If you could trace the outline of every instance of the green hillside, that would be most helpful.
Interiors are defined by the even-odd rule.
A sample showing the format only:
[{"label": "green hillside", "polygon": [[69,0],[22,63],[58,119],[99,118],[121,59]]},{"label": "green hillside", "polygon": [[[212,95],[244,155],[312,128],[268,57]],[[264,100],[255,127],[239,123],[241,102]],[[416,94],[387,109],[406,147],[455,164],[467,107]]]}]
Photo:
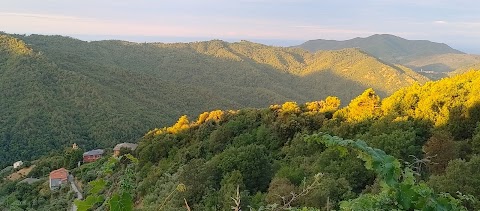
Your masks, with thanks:
[{"label": "green hillside", "polygon": [[[284,210],[290,206],[323,209],[355,210],[362,208],[368,210],[389,210],[393,209],[408,210],[408,206],[418,209],[429,207],[442,207],[446,210],[463,210],[453,204],[458,203],[473,211],[480,208],[478,201],[480,194],[474,187],[479,184],[480,173],[474,166],[479,164],[480,112],[480,75],[478,71],[435,82],[407,87],[382,100],[372,89],[367,90],[350,102],[346,107],[339,109],[333,96],[321,101],[302,104],[288,102],[263,109],[243,109],[239,111],[207,112],[188,121],[182,116],[174,126],[151,131],[145,135],[135,153],[139,160],[138,167],[133,167],[141,170],[136,176],[135,188],[136,210],[154,210],[162,208],[169,210],[183,209],[185,199],[194,210],[227,209],[235,205],[231,197],[235,197],[235,190],[238,184],[243,208],[250,206],[255,209],[277,204],[276,210]],[[353,150],[338,151],[335,147],[327,148],[331,142],[324,140],[317,143],[310,141],[315,138],[318,131],[347,138],[364,140],[367,144],[393,155],[414,169],[411,175],[407,172],[403,177],[411,177],[398,186],[411,190],[385,189],[385,184],[380,181],[388,176],[375,176],[374,172],[363,168],[364,163],[358,160],[367,154]],[[300,196],[287,205],[280,196],[291,199],[291,192],[299,194],[309,185],[313,187],[306,195]],[[174,190],[178,184],[186,185],[186,192],[178,191],[176,196],[164,203],[170,190]],[[450,205],[445,205],[449,199],[438,192],[446,192],[457,198],[466,197],[463,201],[452,200]],[[431,203],[424,203],[422,197],[430,197]],[[431,193],[426,184],[434,188],[435,193]],[[421,184],[417,187],[412,185],[413,180]],[[469,174],[457,174],[463,171]],[[367,203],[374,200],[379,203]],[[475,197],[469,202],[468,197]],[[382,154],[376,151],[377,157]]]},{"label": "green hillside", "polygon": [[417,71],[421,69],[425,71],[446,72],[450,72],[462,67],[468,66],[472,64],[480,62],[480,55],[464,54],[442,54],[426,57],[421,58],[417,60],[411,61],[405,65]]},{"label": "green hillside", "polygon": [[465,73],[466,72],[474,70],[479,70],[480,68],[480,63],[476,63],[476,64],[469,65],[456,69],[456,70],[449,73],[450,76],[454,76]]},{"label": "green hillside", "polygon": [[[358,49],[345,49],[334,51],[320,51],[313,54],[299,49],[273,47],[244,41],[237,43],[228,43],[221,41],[212,41],[183,44],[161,44],[161,46],[166,46],[172,48],[189,49],[204,54],[213,56],[219,58],[224,58],[244,63],[259,64],[264,64],[276,69],[293,75],[300,79],[299,84],[307,85],[304,91],[309,91],[318,92],[320,88],[326,93],[332,93],[344,100],[348,100],[352,98],[357,94],[351,95],[342,91],[351,86],[373,87],[380,91],[382,96],[393,92],[406,84],[412,84],[416,82],[423,83],[429,80],[428,79],[405,67],[392,65],[378,60],[364,52]],[[315,94],[313,93],[308,93],[307,97]]]},{"label": "green hillside", "polygon": [[442,54],[419,58],[411,61],[404,65],[432,79],[438,79],[451,75],[450,73],[460,68],[465,69],[472,65],[480,62],[480,55],[464,54],[454,54],[451,53],[447,54]]},{"label": "green hillside", "polygon": [[358,48],[384,61],[396,64],[404,64],[419,58],[442,54],[446,54],[450,53],[455,54],[463,54],[463,53],[450,47],[446,44],[433,42],[424,40],[409,40],[389,34],[377,34],[364,38],[356,38],[344,41],[326,40],[321,39],[308,41],[296,47],[302,48],[314,52],[320,50],[336,50],[346,48]]},{"label": "green hillside", "polygon": [[305,102],[334,95],[347,102],[367,88],[373,86],[382,97],[415,82],[424,83],[427,79],[404,67],[393,66],[378,60],[357,49],[321,52],[314,54],[298,49],[272,47],[245,41],[236,43],[229,43],[218,40],[203,42],[168,44],[156,43],[134,43],[122,41],[105,41],[87,42],[62,36],[22,35],[1,34],[0,84],[1,88],[0,108],[0,145],[4,150],[0,151],[0,167],[17,160],[29,160],[75,142],[86,149],[111,146],[115,143],[137,140],[143,132],[156,126],[173,123],[177,117],[183,114],[196,115],[206,110],[219,109],[235,109],[247,107],[260,107],[292,100],[299,102]]},{"label": "green hillside", "polygon": [[[72,168],[72,172],[83,185],[87,199],[76,203],[92,208],[115,210],[116,204],[121,203],[126,210],[187,210],[186,205],[193,210],[227,210],[234,208],[262,210],[480,210],[478,186],[480,182],[480,95],[480,71],[471,71],[464,74],[423,85],[416,84],[402,89],[383,99],[372,89],[368,89],[341,108],[337,97],[328,97],[323,100],[305,103],[286,102],[279,105],[272,105],[267,108],[204,112],[196,117],[181,116],[176,123],[166,127],[159,125],[142,137],[136,150],[118,159],[110,158],[110,154],[99,161]],[[29,186],[13,181],[4,180],[0,185],[0,208],[46,210],[55,208],[60,203],[68,204],[72,199],[43,190],[47,184],[40,182]],[[63,152],[39,159],[29,176],[42,177],[52,169],[75,164],[78,158],[71,157],[72,149],[67,149]],[[63,188],[62,192],[67,193],[69,188]]]}]

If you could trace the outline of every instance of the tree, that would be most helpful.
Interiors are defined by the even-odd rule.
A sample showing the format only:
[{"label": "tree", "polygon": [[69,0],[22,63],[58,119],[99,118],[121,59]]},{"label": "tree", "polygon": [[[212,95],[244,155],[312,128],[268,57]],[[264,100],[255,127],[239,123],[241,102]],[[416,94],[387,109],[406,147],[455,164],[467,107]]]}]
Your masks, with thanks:
[{"label": "tree", "polygon": [[368,193],[362,194],[357,198],[351,200],[340,202],[340,210],[435,210],[467,210],[459,203],[461,202],[447,193],[437,194],[430,188],[423,183],[416,181],[413,170],[408,167],[403,168],[398,160],[381,150],[369,147],[364,141],[358,140],[345,140],[341,138],[319,133],[305,137],[307,141],[315,142],[324,144],[328,147],[335,147],[346,153],[348,148],[354,150],[365,163],[365,168],[375,171],[380,180],[381,185],[381,189],[380,193]]},{"label": "tree", "polygon": [[179,180],[185,184],[188,191],[185,192],[185,197],[190,204],[193,205],[200,202],[207,192],[212,188],[214,184],[215,174],[216,172],[213,166],[206,165],[205,160],[201,159],[193,159],[181,169],[184,170],[180,173]]},{"label": "tree", "polygon": [[334,117],[340,118],[344,119],[349,122],[358,122],[379,117],[382,113],[380,106],[381,104],[380,98],[371,87],[370,89],[365,90],[361,95],[352,100],[348,106],[338,111],[334,115]]},{"label": "tree", "polygon": [[[459,196],[461,194],[470,194],[476,198],[476,199],[480,199],[480,189],[477,187],[480,187],[480,177],[476,176],[480,174],[480,155],[475,155],[469,161],[458,159],[453,160],[449,162],[444,174],[440,175],[433,175],[428,182],[428,184],[438,191],[449,193],[453,195]],[[479,200],[469,201],[470,210],[480,210],[480,204]]]},{"label": "tree", "polygon": [[248,194],[245,190],[245,186],[243,182],[243,178],[241,172],[237,170],[235,170],[231,172],[226,174],[223,178],[221,182],[221,186],[219,192],[219,201],[220,209],[225,210],[229,210],[232,206],[234,204],[232,199],[235,198],[236,194],[237,186],[241,193],[240,193],[242,200],[243,204],[245,204],[245,200],[248,198]]},{"label": "tree", "polygon": [[325,100],[324,106],[323,107],[320,111],[320,112],[325,113],[332,113],[336,111],[339,107],[341,104],[341,102],[339,98],[334,96],[328,96]]},{"label": "tree", "polygon": [[300,113],[301,110],[300,109],[296,102],[286,102],[281,106],[280,113],[283,115],[296,114]]},{"label": "tree", "polygon": [[235,170],[239,170],[243,178],[246,189],[251,192],[264,191],[267,189],[273,172],[272,162],[268,152],[264,146],[251,144],[253,145],[242,146],[238,148],[234,147],[227,149],[223,152],[215,156],[209,163],[209,165],[218,170],[218,174],[222,175]]},{"label": "tree", "polygon": [[339,207],[339,202],[343,200],[351,199],[355,198],[356,194],[352,192],[349,181],[344,178],[340,178],[336,179],[330,176],[323,176],[317,188],[313,189],[311,193],[305,196],[305,197],[301,202],[302,206],[322,208],[321,210],[337,210]]},{"label": "tree", "polygon": [[70,148],[66,148],[64,152],[64,159],[63,166],[68,169],[72,169],[77,167],[79,161],[82,161],[83,157],[84,150],[80,148],[74,149]]},{"label": "tree", "polygon": [[408,129],[397,129],[390,131],[386,131],[384,130],[379,133],[370,130],[365,134],[357,135],[356,137],[362,140],[367,140],[368,144],[374,147],[379,148],[390,154],[394,156],[402,159],[406,161],[409,161],[413,158],[410,156],[421,157],[422,153],[421,146],[418,146],[418,139],[416,132],[414,128],[410,128]]},{"label": "tree", "polygon": [[[274,204],[283,205],[283,201],[286,200],[290,200],[292,196],[291,193],[295,193],[298,189],[286,178],[276,177],[275,176],[270,183],[266,197],[266,202],[270,204]],[[284,197],[284,200],[282,200],[282,197]]]},{"label": "tree", "polygon": [[471,148],[474,154],[480,154],[480,123],[478,123],[474,134],[471,141]]},{"label": "tree", "polygon": [[452,136],[448,132],[440,131],[436,131],[432,136],[425,144],[423,147],[423,151],[425,152],[426,156],[431,158],[432,163],[429,163],[428,167],[431,173],[436,174],[440,174],[444,172],[447,166],[449,161],[457,158],[457,153],[455,147],[456,146]]},{"label": "tree", "polygon": [[180,133],[181,132],[189,128],[190,126],[190,124],[187,116],[186,115],[182,115],[178,120],[172,127],[167,128],[167,132],[174,134]]}]

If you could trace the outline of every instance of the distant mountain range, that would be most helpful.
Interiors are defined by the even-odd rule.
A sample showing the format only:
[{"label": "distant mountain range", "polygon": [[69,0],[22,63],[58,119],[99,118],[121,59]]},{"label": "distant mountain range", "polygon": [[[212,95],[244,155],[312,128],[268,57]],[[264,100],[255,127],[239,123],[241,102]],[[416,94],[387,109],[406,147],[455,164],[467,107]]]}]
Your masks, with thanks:
[{"label": "distant mountain range", "polygon": [[53,150],[59,149],[75,142],[85,149],[110,146],[116,143],[136,140],[151,128],[173,123],[181,115],[195,116],[204,111],[218,109],[237,109],[247,107],[262,107],[287,101],[303,102],[323,99],[330,95],[339,97],[345,104],[371,86],[382,96],[414,83],[425,83],[428,79],[404,66],[390,64],[374,57],[362,50],[353,48],[313,53],[300,49],[273,47],[246,41],[231,43],[218,40],[203,42],[168,44],[158,43],[136,43],[121,41],[105,41],[87,42],[62,36],[22,35],[0,34],[0,133],[0,166],[18,159],[32,159]]},{"label": "distant mountain range", "polygon": [[321,50],[334,50],[348,48],[358,48],[383,61],[395,64],[401,64],[423,74],[433,79],[445,77],[448,73],[460,68],[464,68],[480,62],[480,56],[476,55],[466,54],[447,45],[442,43],[438,43],[425,40],[409,40],[389,34],[378,34],[363,38],[356,38],[344,41],[326,40],[321,39],[308,41],[298,46],[292,46],[307,50],[311,52],[315,52]]},{"label": "distant mountain range", "polygon": [[308,41],[296,47],[299,47],[314,52],[320,50],[336,50],[346,48],[359,48],[368,53],[384,61],[392,63],[400,64],[418,59],[420,57],[424,57],[442,54],[464,54],[463,52],[456,50],[445,44],[422,40],[409,40],[389,34],[378,34],[363,38],[356,38],[344,41],[326,40],[321,39]]}]

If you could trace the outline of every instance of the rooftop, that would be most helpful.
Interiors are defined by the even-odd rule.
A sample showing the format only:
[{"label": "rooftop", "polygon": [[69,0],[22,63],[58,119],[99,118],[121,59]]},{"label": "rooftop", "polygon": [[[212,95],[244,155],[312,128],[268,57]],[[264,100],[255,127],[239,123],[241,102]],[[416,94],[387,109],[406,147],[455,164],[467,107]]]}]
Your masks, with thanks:
[{"label": "rooftop", "polygon": [[137,148],[138,144],[130,143],[119,143],[121,144],[117,144],[114,148],[113,150],[120,150],[122,148],[128,148],[132,150],[135,150]]},{"label": "rooftop", "polygon": [[64,168],[60,168],[60,169],[55,170],[51,172],[50,173],[50,179],[67,179],[68,175],[68,171]]},{"label": "rooftop", "polygon": [[88,151],[84,153],[83,152],[83,156],[94,155],[101,155],[105,152],[104,151],[103,149],[97,149],[89,151]]}]

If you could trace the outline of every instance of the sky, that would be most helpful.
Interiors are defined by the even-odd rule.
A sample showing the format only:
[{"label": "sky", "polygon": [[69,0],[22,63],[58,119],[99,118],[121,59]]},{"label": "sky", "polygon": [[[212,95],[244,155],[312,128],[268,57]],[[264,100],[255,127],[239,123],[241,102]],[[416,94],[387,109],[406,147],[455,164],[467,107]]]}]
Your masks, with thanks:
[{"label": "sky", "polygon": [[359,37],[365,37],[375,34],[393,34],[407,39],[431,41],[445,43],[464,52],[480,54],[480,1],[471,0],[311,0],[154,0],[11,0],[3,0],[0,9],[0,31],[21,34],[53,34],[64,35],[86,40],[119,39],[140,42],[185,42],[216,39],[229,41],[248,40],[267,44],[284,46],[295,45],[311,39],[324,39],[343,40]]}]

